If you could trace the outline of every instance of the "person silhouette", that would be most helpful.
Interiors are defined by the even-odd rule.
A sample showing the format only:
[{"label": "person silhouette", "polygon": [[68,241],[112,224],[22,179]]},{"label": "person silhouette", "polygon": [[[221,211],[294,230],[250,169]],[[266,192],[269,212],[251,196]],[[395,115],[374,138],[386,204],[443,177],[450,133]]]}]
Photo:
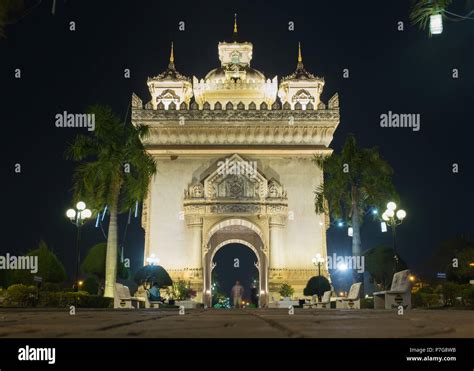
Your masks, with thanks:
[{"label": "person silhouette", "polygon": [[232,299],[234,308],[241,308],[242,304],[242,297],[244,292],[244,288],[241,286],[239,281],[236,281],[235,285],[232,287],[231,294]]}]

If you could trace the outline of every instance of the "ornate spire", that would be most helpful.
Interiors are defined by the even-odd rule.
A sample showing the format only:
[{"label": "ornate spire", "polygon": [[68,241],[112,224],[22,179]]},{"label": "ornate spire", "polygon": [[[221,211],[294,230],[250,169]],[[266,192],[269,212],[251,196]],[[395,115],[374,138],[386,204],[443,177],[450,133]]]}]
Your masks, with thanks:
[{"label": "ornate spire", "polygon": [[169,63],[168,68],[172,70],[175,70],[174,59],[174,46],[172,41],[171,44],[171,49]]},{"label": "ornate spire", "polygon": [[237,17],[237,13],[235,13],[234,16],[234,20],[233,37],[234,41],[238,40],[237,39],[238,34]]},{"label": "ornate spire", "polygon": [[282,78],[282,83],[283,81],[292,80],[324,80],[318,77],[317,77],[310,73],[304,68],[302,54],[301,44],[299,41],[298,46],[298,50],[297,65],[296,70],[292,74]]},{"label": "ornate spire", "polygon": [[298,46],[298,52],[297,69],[299,69],[303,68],[302,55],[301,48],[301,44],[299,41]]},{"label": "ornate spire", "polygon": [[186,81],[191,81],[190,78],[180,74],[176,69],[175,65],[174,50],[174,44],[175,43],[171,42],[170,54],[168,68],[163,72],[156,76],[152,78],[149,78],[149,80],[165,80]]},{"label": "ornate spire", "polygon": [[236,33],[238,32],[237,21],[237,13],[235,13],[234,16],[234,31],[232,32]]}]

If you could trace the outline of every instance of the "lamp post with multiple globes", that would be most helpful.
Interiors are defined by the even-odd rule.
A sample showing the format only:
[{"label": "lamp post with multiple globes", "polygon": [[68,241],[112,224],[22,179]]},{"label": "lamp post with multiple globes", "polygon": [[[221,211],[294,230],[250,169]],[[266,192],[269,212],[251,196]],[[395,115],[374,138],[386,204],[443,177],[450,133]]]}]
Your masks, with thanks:
[{"label": "lamp post with multiple globes", "polygon": [[76,205],[76,209],[71,208],[67,210],[66,215],[70,220],[76,227],[77,231],[76,242],[76,266],[74,283],[73,285],[74,291],[78,291],[79,286],[79,282],[78,280],[79,276],[80,256],[80,246],[81,228],[87,219],[92,216],[91,210],[87,209],[85,202],[79,201]]},{"label": "lamp post with multiple globes", "polygon": [[387,204],[387,208],[382,215],[382,219],[392,230],[392,246],[394,254],[395,264],[395,268],[397,271],[399,260],[399,258],[396,247],[396,227],[402,223],[406,216],[406,211],[402,209],[396,210],[397,206],[395,202],[392,201]]}]

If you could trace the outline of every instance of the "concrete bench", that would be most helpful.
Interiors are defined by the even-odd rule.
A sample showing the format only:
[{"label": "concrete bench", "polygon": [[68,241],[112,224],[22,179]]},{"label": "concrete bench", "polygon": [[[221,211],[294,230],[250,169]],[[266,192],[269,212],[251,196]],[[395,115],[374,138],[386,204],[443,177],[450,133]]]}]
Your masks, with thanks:
[{"label": "concrete bench", "polygon": [[394,274],[390,290],[386,291],[374,292],[374,309],[392,309],[397,308],[401,305],[405,309],[411,309],[411,287],[409,279],[410,270],[404,270]]},{"label": "concrete bench", "polygon": [[129,288],[119,283],[116,283],[114,289],[115,287],[114,298],[114,309],[128,308],[130,309],[134,308],[138,308],[140,302],[145,302],[144,298],[133,297],[131,296]]},{"label": "concrete bench", "polygon": [[360,309],[360,294],[362,282],[357,282],[359,283],[354,283],[351,287],[347,296],[348,297],[343,297],[337,298],[336,303],[336,308],[343,309]]},{"label": "concrete bench", "polygon": [[163,302],[157,301],[150,301],[148,295],[148,291],[144,291],[146,292],[136,293],[135,292],[135,297],[139,299],[140,302],[143,302],[144,306],[146,309],[151,308],[159,308],[161,303]]},{"label": "concrete bench", "polygon": [[320,308],[324,309],[328,308],[329,310],[331,307],[331,298],[332,292],[330,289],[329,291],[325,291],[322,298],[320,302],[318,302],[315,304],[316,308]]},{"label": "concrete bench", "polygon": [[181,306],[186,309],[193,309],[198,307],[198,303],[194,301],[190,300],[185,300],[181,301],[176,301],[175,304],[177,306],[181,307]]}]

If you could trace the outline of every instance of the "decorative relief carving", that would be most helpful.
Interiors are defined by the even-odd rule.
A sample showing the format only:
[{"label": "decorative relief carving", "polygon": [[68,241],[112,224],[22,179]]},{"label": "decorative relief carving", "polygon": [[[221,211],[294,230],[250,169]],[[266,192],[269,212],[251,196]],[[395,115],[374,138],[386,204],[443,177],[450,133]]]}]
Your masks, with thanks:
[{"label": "decorative relief carving", "polygon": [[251,162],[245,160],[237,154],[235,154],[223,161],[217,163],[218,168],[205,179],[204,184],[204,193],[206,198],[231,199],[257,199],[266,197],[267,189],[267,181],[263,176]]},{"label": "decorative relief carving", "polygon": [[283,188],[280,184],[279,182],[272,178],[269,182],[268,187],[268,197],[271,198],[280,198],[284,196],[283,192]]},{"label": "decorative relief carving", "polygon": [[[274,268],[269,268],[269,280],[276,281],[296,280],[303,281],[306,283],[308,279],[315,275],[314,269],[294,269],[280,268],[282,269]],[[328,273],[322,270],[321,273],[326,276]]]},{"label": "decorative relief carving", "polygon": [[234,213],[243,214],[252,214],[257,213],[261,210],[259,205],[245,204],[218,204],[211,206],[211,212],[217,214],[230,214]]},{"label": "decorative relief carving", "polygon": [[141,109],[143,108],[143,103],[141,99],[134,93],[132,95],[132,104],[131,102],[132,108],[136,108]]},{"label": "decorative relief carving", "polygon": [[188,198],[201,198],[204,196],[204,192],[203,185],[200,183],[194,183],[189,187],[189,191],[186,193],[185,191],[185,197]]},{"label": "decorative relief carving", "polygon": [[[210,103],[204,102],[202,110],[188,110],[185,112],[179,112],[188,120],[225,121],[269,121],[286,119],[288,115],[287,109],[300,120],[315,121],[324,121],[328,120],[333,121],[338,121],[340,117],[337,107],[333,106],[328,110],[318,110],[314,111],[302,110],[291,110],[291,106],[287,101],[283,106],[283,110],[272,110],[270,109],[256,110],[256,103],[250,102],[248,110],[222,110],[222,104],[220,110],[211,110]],[[176,121],[176,117],[177,113],[167,110],[139,109],[134,108],[132,111],[132,117],[133,121],[145,120],[170,121]],[[338,102],[337,93],[332,98],[334,103]]]},{"label": "decorative relief carving", "polygon": [[279,204],[280,205],[267,205],[267,213],[270,214],[286,214],[288,211],[288,206]]},{"label": "decorative relief carving", "polygon": [[339,100],[338,93],[336,93],[329,99],[328,104],[329,109],[338,109],[339,107]]},{"label": "decorative relief carving", "polygon": [[195,182],[190,184],[184,194],[184,211],[187,216],[192,215],[201,216],[212,214],[247,214],[260,215],[265,214],[286,216],[288,212],[287,197],[282,185],[274,178],[267,180],[263,174],[259,172],[257,166],[251,166],[252,171],[241,165],[250,163],[237,154],[235,154],[214,165],[214,170],[201,182]]}]

